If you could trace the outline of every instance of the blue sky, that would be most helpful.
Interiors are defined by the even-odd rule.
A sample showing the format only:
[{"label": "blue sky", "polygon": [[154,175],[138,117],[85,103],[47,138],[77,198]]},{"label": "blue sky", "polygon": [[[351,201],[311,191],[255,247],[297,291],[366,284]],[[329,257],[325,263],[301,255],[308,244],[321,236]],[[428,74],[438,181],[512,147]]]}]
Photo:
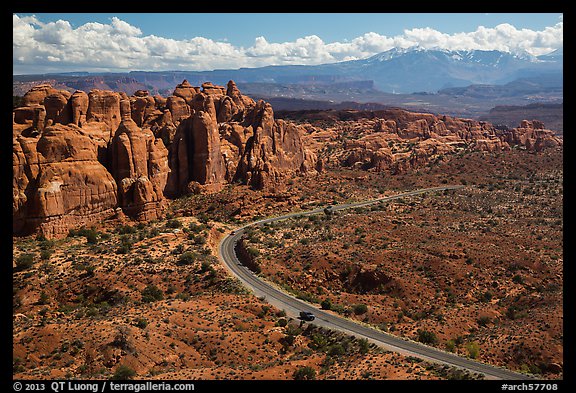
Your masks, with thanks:
[{"label": "blue sky", "polygon": [[188,14],[160,13],[107,14],[91,13],[68,13],[52,14],[36,14],[44,23],[61,19],[69,21],[74,28],[89,22],[109,23],[114,16],[142,29],[143,35],[154,35],[177,39],[187,39],[200,36],[217,40],[225,40],[236,45],[250,46],[257,36],[265,36],[269,41],[278,42],[291,41],[304,36],[316,34],[326,42],[349,40],[368,32],[374,32],[389,36],[401,34],[405,28],[428,27],[447,33],[467,32],[475,30],[478,26],[493,27],[503,23],[508,23],[519,29],[541,30],[558,22],[561,14],[547,13],[435,13],[391,14],[373,13],[291,13],[274,13],[216,14],[210,13]]},{"label": "blue sky", "polygon": [[14,14],[13,19],[14,38],[13,44],[14,73],[48,72],[89,70],[96,71],[110,71],[178,69],[200,70],[204,69],[250,67],[274,64],[316,64],[362,58],[395,47],[419,46],[449,49],[494,49],[510,51],[527,51],[538,55],[562,46],[563,25],[562,14],[530,13],[504,14],[418,13],[404,14],[365,13],[224,14],[173,14],[165,13],[103,14],[93,13],[75,14],[69,13],[52,14],[41,13],[37,14]]}]

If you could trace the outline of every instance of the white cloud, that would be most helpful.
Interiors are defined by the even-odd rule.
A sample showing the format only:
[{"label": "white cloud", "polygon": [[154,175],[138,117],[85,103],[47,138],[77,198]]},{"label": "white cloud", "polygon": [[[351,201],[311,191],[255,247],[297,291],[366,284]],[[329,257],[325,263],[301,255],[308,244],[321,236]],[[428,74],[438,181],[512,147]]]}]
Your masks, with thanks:
[{"label": "white cloud", "polygon": [[281,43],[270,42],[263,36],[255,38],[253,45],[247,48],[235,46],[224,40],[218,41],[203,37],[179,40],[151,35],[143,35],[142,30],[114,16],[108,24],[92,22],[75,28],[66,20],[44,23],[35,16],[21,17],[13,14],[13,60],[15,73],[37,73],[70,70],[108,71],[180,69],[191,70],[205,70],[287,64],[318,64],[364,58],[394,48],[405,48],[415,46],[456,50],[468,50],[477,49],[515,52],[526,51],[534,55],[547,53],[563,45],[563,20],[540,31],[517,28],[509,24],[501,24],[491,29],[480,25],[475,31],[447,34],[428,27],[407,29],[400,35],[390,37],[373,32],[368,32],[349,41],[325,43],[322,38],[312,35]]}]

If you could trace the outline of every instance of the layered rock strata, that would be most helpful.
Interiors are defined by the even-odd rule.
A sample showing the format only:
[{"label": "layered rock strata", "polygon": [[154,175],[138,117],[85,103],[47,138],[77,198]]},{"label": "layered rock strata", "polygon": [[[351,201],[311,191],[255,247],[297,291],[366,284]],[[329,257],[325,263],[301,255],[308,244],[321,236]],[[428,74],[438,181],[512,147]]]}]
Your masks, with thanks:
[{"label": "layered rock strata", "polygon": [[319,129],[310,124],[302,125],[308,130],[304,141],[307,146],[321,156],[324,164],[336,167],[354,167],[359,169],[400,173],[425,165],[455,153],[469,151],[499,152],[517,148],[536,153],[548,148],[562,147],[564,141],[552,131],[545,129],[541,121],[524,121],[516,128],[499,128],[487,122],[421,113],[410,112],[398,109],[364,113],[357,111],[347,111],[340,115],[354,120],[336,120],[333,126],[323,129]]},{"label": "layered rock strata", "polygon": [[100,90],[68,92],[54,89],[48,85],[40,85],[30,90],[24,97],[25,106],[15,109],[13,117],[14,158],[13,204],[14,234],[39,232],[50,237],[63,236],[73,227],[92,223],[117,214],[116,207],[135,220],[149,220],[161,217],[166,206],[165,196],[175,197],[192,192],[214,192],[231,182],[242,182],[256,189],[278,190],[282,188],[285,179],[297,175],[315,172],[318,163],[315,154],[305,149],[301,139],[304,130],[297,126],[274,118],[272,108],[263,101],[257,102],[241,94],[233,80],[225,87],[207,82],[196,88],[184,80],[168,98],[150,96],[147,91],[138,90],[130,98],[124,93]]}]

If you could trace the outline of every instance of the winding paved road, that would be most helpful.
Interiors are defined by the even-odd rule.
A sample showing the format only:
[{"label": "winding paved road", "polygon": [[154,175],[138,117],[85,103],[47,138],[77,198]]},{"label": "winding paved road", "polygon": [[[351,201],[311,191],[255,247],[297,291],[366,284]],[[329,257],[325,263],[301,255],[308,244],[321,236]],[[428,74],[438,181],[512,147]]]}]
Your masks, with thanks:
[{"label": "winding paved road", "polygon": [[[229,271],[234,275],[258,297],[264,297],[266,301],[279,309],[284,309],[289,317],[298,318],[300,311],[309,311],[315,314],[316,318],[312,323],[319,326],[341,331],[359,338],[365,338],[387,350],[393,351],[409,356],[413,356],[433,362],[440,363],[465,369],[474,372],[484,374],[486,379],[495,379],[514,380],[531,379],[529,376],[482,363],[399,337],[377,330],[359,322],[353,321],[322,310],[318,307],[296,298],[289,294],[284,292],[262,278],[257,276],[246,267],[241,264],[235,253],[235,245],[243,233],[244,229],[249,227],[282,220],[297,216],[305,216],[322,213],[325,208],[318,208],[310,211],[292,213],[281,216],[268,218],[253,222],[237,229],[223,238],[219,245],[220,258]],[[446,186],[417,190],[363,202],[335,205],[330,208],[334,211],[366,206],[384,201],[430,192],[459,189],[464,186]]]}]

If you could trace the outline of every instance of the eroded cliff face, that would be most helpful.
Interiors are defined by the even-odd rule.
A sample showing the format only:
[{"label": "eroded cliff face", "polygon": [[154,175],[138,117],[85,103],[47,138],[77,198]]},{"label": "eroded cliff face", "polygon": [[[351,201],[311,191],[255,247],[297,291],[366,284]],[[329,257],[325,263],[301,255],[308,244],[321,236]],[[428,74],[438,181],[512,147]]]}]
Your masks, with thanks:
[{"label": "eroded cliff face", "polygon": [[168,98],[150,96],[147,91],[140,90],[130,97],[123,93],[98,90],[69,92],[57,90],[48,85],[40,85],[30,90],[24,97],[24,106],[13,111],[13,161],[14,165],[13,196],[14,234],[40,233],[48,237],[65,236],[70,228],[87,225],[116,215],[118,206],[128,216],[137,220],[160,219],[167,204],[166,197],[174,197],[193,192],[216,192],[228,183],[242,182],[256,189],[281,190],[286,179],[292,176],[315,172],[317,165],[316,155],[305,148],[300,137],[304,130],[297,126],[276,119],[269,104],[242,95],[232,80],[224,87],[207,82],[196,88],[184,80]]},{"label": "eroded cliff face", "polygon": [[301,137],[304,132],[302,128],[274,118],[272,107],[263,101],[256,102],[250,98],[242,95],[233,81],[229,82],[226,88],[208,83],[203,84],[201,89],[192,87],[185,81],[176,87],[173,96],[167,98],[169,113],[162,114],[155,132],[169,142],[169,158],[171,171],[165,191],[168,196],[174,197],[188,192],[217,191],[226,183],[237,182],[247,184],[256,189],[281,190],[286,179],[298,175],[313,173],[317,170],[317,156],[303,146]]},{"label": "eroded cliff face", "polygon": [[65,236],[71,228],[94,224],[117,215],[119,206],[129,216],[138,220],[146,220],[161,217],[165,205],[163,191],[169,170],[168,165],[168,152],[161,139],[157,139],[150,130],[140,128],[130,118],[130,102],[125,95],[109,91],[94,90],[89,93],[78,91],[73,94],[52,89],[48,86],[41,86],[31,90],[24,101],[30,105],[15,110],[13,130],[13,233],[18,234],[40,233],[48,238]]},{"label": "eroded cliff face", "polygon": [[98,159],[98,142],[75,125],[55,124],[44,129],[41,137],[28,138],[16,135],[13,140],[13,167],[14,171],[13,190],[13,229],[15,233],[24,233],[37,231],[49,238],[58,237],[68,233],[69,228],[96,223],[101,220],[114,215],[117,204],[117,189],[115,180]]}]

